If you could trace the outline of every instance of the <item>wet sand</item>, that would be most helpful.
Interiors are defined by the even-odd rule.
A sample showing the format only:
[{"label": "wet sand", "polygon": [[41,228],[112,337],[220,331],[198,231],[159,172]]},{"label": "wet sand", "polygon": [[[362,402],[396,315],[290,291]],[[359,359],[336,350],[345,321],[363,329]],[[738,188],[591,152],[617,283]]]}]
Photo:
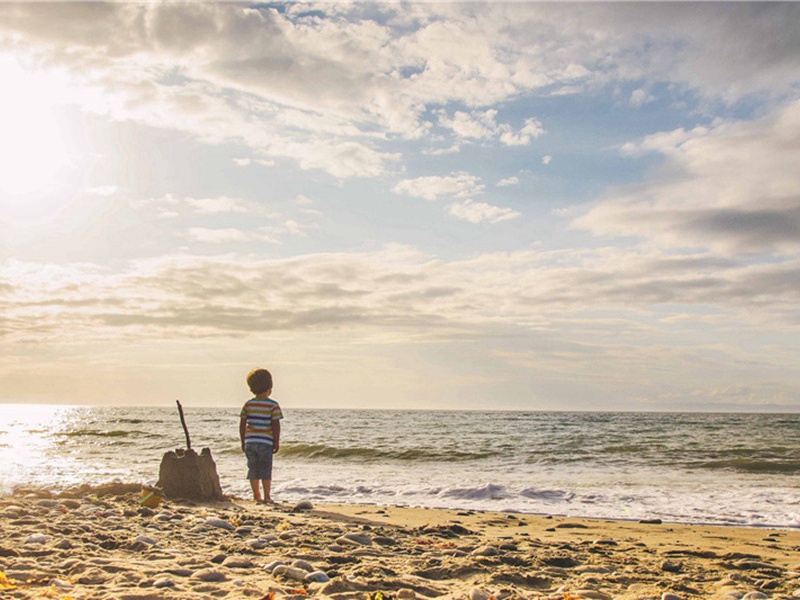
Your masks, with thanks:
[{"label": "wet sand", "polygon": [[23,489],[0,499],[0,598],[106,599],[110,600],[252,598],[268,600],[307,597],[372,600],[442,598],[481,600],[510,598],[587,599],[660,599],[716,598],[753,600],[800,598],[800,531],[792,530],[647,523],[451,510],[350,505],[260,505],[244,500],[213,504],[166,501],[153,510],[139,505],[140,489],[137,485],[112,484],[54,494],[44,490]]}]

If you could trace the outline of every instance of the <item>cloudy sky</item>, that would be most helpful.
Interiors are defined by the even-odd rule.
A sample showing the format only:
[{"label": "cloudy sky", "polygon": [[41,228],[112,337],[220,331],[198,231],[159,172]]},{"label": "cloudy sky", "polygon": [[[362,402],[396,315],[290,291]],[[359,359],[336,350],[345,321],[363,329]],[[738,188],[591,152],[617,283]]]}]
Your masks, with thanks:
[{"label": "cloudy sky", "polygon": [[172,404],[237,406],[248,396],[243,376],[254,366],[268,366],[276,377],[275,397],[288,407],[440,408],[558,410],[799,410],[800,394],[800,4],[758,3],[268,3],[72,3],[0,5],[0,401],[87,404]]}]

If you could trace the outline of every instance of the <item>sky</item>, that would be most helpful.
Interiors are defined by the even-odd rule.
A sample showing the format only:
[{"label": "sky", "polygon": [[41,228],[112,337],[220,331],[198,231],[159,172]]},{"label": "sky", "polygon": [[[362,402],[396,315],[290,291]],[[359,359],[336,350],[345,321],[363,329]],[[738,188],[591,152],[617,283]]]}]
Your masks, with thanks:
[{"label": "sky", "polygon": [[797,411],[800,405],[800,3],[500,3],[4,3],[0,18],[0,402],[134,405],[237,406],[249,396],[244,377],[254,367],[268,367],[276,378],[273,396],[285,407],[490,410]]}]

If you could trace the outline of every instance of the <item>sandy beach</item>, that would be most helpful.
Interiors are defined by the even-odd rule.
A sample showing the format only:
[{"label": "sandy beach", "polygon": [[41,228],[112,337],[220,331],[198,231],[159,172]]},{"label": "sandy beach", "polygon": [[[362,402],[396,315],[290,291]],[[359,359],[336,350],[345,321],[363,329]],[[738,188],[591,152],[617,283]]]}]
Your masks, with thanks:
[{"label": "sandy beach", "polygon": [[587,599],[800,598],[800,531],[649,523],[467,511],[351,505],[258,505],[245,499],[211,505],[166,501],[154,509],[140,506],[140,487],[132,484],[111,484],[92,488],[88,486],[55,494],[39,489],[22,489],[0,499],[0,589],[4,598],[112,599],[116,600],[317,597],[355,599],[467,598],[474,600],[513,598]]}]

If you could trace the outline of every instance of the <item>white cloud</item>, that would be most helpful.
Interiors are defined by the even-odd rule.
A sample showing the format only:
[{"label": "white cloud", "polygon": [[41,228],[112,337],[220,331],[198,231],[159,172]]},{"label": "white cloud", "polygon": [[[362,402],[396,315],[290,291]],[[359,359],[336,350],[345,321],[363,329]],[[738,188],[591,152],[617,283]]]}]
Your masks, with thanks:
[{"label": "white cloud", "polygon": [[162,218],[166,216],[173,218],[182,214],[189,215],[209,216],[225,214],[236,215],[248,215],[274,219],[279,218],[278,214],[265,205],[239,198],[223,196],[207,198],[177,197],[170,193],[160,198],[156,198],[133,200],[130,203],[132,207],[138,210],[155,210]]},{"label": "white cloud", "polygon": [[527,145],[534,139],[546,132],[540,122],[534,118],[528,118],[518,131],[514,131],[511,125],[507,123],[497,123],[496,119],[498,114],[496,108],[483,111],[473,111],[469,113],[457,110],[452,117],[448,117],[443,110],[439,118],[439,125],[452,130],[460,139],[488,140],[496,138],[502,143],[508,146],[516,146]]},{"label": "white cloud", "polygon": [[630,105],[635,108],[639,108],[655,100],[655,97],[650,94],[646,89],[642,88],[638,88],[633,90],[630,96],[629,101]]},{"label": "white cloud", "polygon": [[712,248],[725,253],[800,253],[800,168],[800,102],[793,102],[758,120],[750,122],[721,122],[709,128],[699,128],[689,132],[681,130],[650,136],[638,143],[623,146],[625,153],[658,152],[664,156],[665,163],[661,169],[642,183],[622,189],[612,198],[599,202],[574,221],[575,225],[598,234],[646,237],[668,247]]},{"label": "white cloud", "polygon": [[245,214],[250,212],[250,208],[241,199],[222,196],[215,198],[200,198],[202,199],[187,198],[183,201],[197,214],[209,214],[236,213]]},{"label": "white cloud", "polygon": [[320,169],[337,178],[384,176],[395,168],[401,157],[388,149],[387,136],[416,139],[432,136],[431,117],[450,106],[466,107],[438,120],[462,139],[496,139],[508,145],[527,145],[544,131],[538,121],[530,119],[518,130],[500,121],[496,106],[534,93],[556,94],[598,89],[608,82],[637,82],[630,100],[635,105],[647,101],[652,83],[665,82],[730,102],[756,91],[785,96],[800,79],[800,34],[795,26],[800,9],[793,3],[686,3],[668,6],[655,4],[468,4],[372,5],[370,12],[357,5],[320,4],[313,16],[298,9],[253,8],[234,3],[204,4],[202,8],[177,4],[8,4],[0,5],[0,49],[10,49],[64,76],[59,100],[114,119],[183,131],[208,144],[237,143],[250,147],[267,165],[277,158],[291,159],[305,169]]},{"label": "white cloud", "polygon": [[218,244],[249,241],[255,238],[251,233],[235,228],[204,228],[196,227],[190,228],[187,232],[187,236],[195,241],[206,243]]},{"label": "white cloud", "polygon": [[515,176],[510,177],[499,180],[496,184],[497,188],[498,187],[516,186],[519,182],[519,178]]},{"label": "white cloud", "polygon": [[242,167],[254,165],[258,165],[268,167],[272,167],[276,164],[275,160],[269,159],[262,159],[240,158],[233,158],[233,162],[238,166]]},{"label": "white cloud", "polygon": [[478,223],[486,221],[493,224],[513,219],[519,217],[520,213],[512,209],[494,206],[486,203],[468,200],[451,204],[447,209],[449,214],[459,219],[468,221],[474,223]]},{"label": "white cloud", "polygon": [[464,172],[459,172],[448,176],[428,176],[400,181],[392,190],[397,194],[411,196],[433,201],[442,198],[463,198],[482,193],[484,186],[477,177]]},{"label": "white cloud", "polygon": [[506,145],[513,146],[528,145],[533,140],[545,133],[545,130],[540,122],[534,118],[530,118],[525,121],[524,126],[517,132],[512,131],[509,127],[503,128],[503,132],[500,136],[500,141]]},{"label": "white cloud", "polygon": [[451,119],[444,113],[440,116],[439,125],[453,130],[456,135],[462,138],[485,139],[493,137],[499,128],[496,122],[497,110],[491,109],[484,111],[475,111],[468,113],[461,111],[456,111]]},{"label": "white cloud", "polygon": [[548,155],[546,155],[541,158],[541,163],[544,165],[549,165],[552,161],[552,156]]}]

